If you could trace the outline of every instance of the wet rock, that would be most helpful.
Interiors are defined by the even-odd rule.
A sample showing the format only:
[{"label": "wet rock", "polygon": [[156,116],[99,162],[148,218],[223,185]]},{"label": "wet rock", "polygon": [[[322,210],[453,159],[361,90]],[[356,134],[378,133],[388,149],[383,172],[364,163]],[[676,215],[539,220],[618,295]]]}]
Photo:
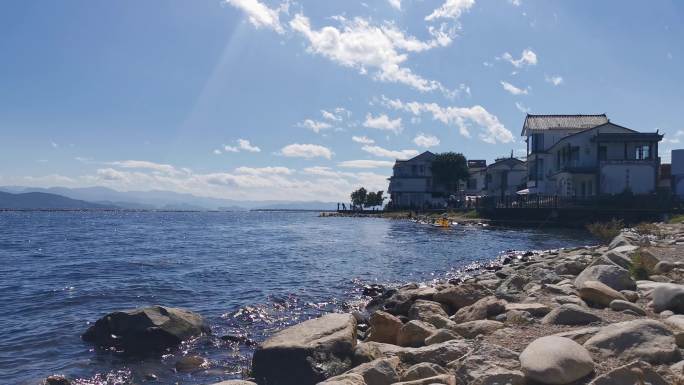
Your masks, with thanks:
[{"label": "wet rock", "polygon": [[431,345],[448,341],[456,339],[461,339],[462,337],[454,331],[447,329],[438,329],[425,339],[425,345]]},{"label": "wet rock", "polygon": [[[255,383],[250,381],[240,380],[226,380],[228,381],[224,381],[217,383],[211,384],[214,385],[258,385]],[[357,385],[355,384],[347,384],[350,385]],[[357,384],[360,385],[366,385],[364,384]],[[338,384],[341,385],[343,384]]]},{"label": "wet rock", "polygon": [[419,347],[424,345],[425,339],[431,335],[436,329],[433,325],[421,321],[413,320],[405,324],[401,327],[397,336],[397,343],[399,346],[410,347]]},{"label": "wet rock", "polygon": [[46,385],[71,385],[71,381],[69,380],[65,377],[61,375],[51,375],[44,380],[43,384]]},{"label": "wet rock", "polygon": [[400,380],[397,368],[400,362],[398,358],[394,357],[392,358],[383,358],[374,360],[351,369],[348,373],[358,374],[362,376],[366,384],[379,385],[390,385],[399,381]]},{"label": "wet rock", "polygon": [[444,374],[447,374],[447,370],[439,365],[431,363],[420,363],[414,365],[410,367],[405,371],[401,381],[413,381],[433,377]]},{"label": "wet rock", "polygon": [[395,315],[407,315],[409,309],[414,302],[419,299],[432,300],[436,292],[436,289],[431,287],[419,287],[418,285],[412,284],[413,285],[408,285],[398,289],[394,294],[385,301],[384,306],[386,311]]},{"label": "wet rock", "polygon": [[466,338],[474,338],[479,335],[488,335],[504,327],[504,324],[500,322],[491,320],[478,320],[461,323],[455,326],[453,330],[462,336]]},{"label": "wet rock", "polygon": [[614,300],[626,300],[626,298],[621,294],[603,283],[595,281],[585,281],[579,292],[579,296],[588,303],[596,306],[607,307]]},{"label": "wet rock", "polygon": [[101,347],[111,347],[129,354],[158,354],[177,346],[185,340],[211,331],[200,315],[183,309],[160,306],[152,306],[137,309],[113,312],[96,321],[81,337],[84,341],[93,343]]},{"label": "wet rock", "polygon": [[653,289],[651,296],[653,300],[653,308],[655,312],[661,312],[665,310],[670,310],[678,314],[684,314],[684,285],[670,284],[662,284]]},{"label": "wet rock", "polygon": [[507,302],[492,296],[489,296],[481,299],[469,306],[464,307],[458,310],[450,319],[458,323],[486,319],[495,316],[504,312],[506,307]]},{"label": "wet rock", "polygon": [[520,362],[522,370],[528,379],[547,384],[568,384],[587,376],[594,370],[594,363],[588,351],[583,347],[570,339],[556,336],[545,336],[537,339],[528,345],[520,355]]},{"label": "wet rock", "polygon": [[645,310],[638,305],[628,301],[620,300],[614,300],[610,302],[609,306],[612,310],[617,311],[624,311],[628,310],[638,315],[644,316],[646,314]]},{"label": "wet rock", "polygon": [[400,319],[386,312],[380,311],[376,311],[371,315],[369,323],[370,323],[370,333],[367,338],[367,341],[371,341],[385,343],[396,344],[399,331],[403,324]]},{"label": "wet rock", "polygon": [[196,371],[206,367],[206,361],[203,357],[197,356],[185,356],[176,362],[175,367],[177,372],[183,373]]},{"label": "wet rock", "polygon": [[460,285],[448,287],[435,293],[434,298],[435,301],[448,305],[454,310],[457,310],[463,307],[471,305],[482,298],[491,295],[491,291],[486,287],[478,283],[465,283]]},{"label": "wet rock", "polygon": [[589,311],[585,308],[571,304],[566,304],[554,309],[544,317],[541,321],[542,324],[562,325],[585,325],[587,324],[600,322],[603,320]]},{"label": "wet rock", "polygon": [[653,364],[673,362],[679,358],[679,351],[673,334],[664,324],[658,321],[647,319],[639,319],[631,321],[621,322],[602,327],[599,332],[585,342],[584,346],[591,350],[594,350],[603,357],[616,358],[627,360],[642,360]]},{"label": "wet rock", "polygon": [[668,385],[669,383],[662,378],[649,364],[645,362],[638,361],[617,368],[594,379],[589,385],[607,385],[630,384]]},{"label": "wet rock", "polygon": [[581,289],[586,281],[598,281],[608,286],[617,291],[622,290],[632,290],[636,289],[636,284],[627,270],[618,266],[600,265],[587,267],[575,280],[575,286]]},{"label": "wet rock", "polygon": [[[356,322],[353,316],[349,314],[327,314],[317,319],[309,320],[276,333],[257,348],[253,356],[252,365],[253,374],[258,383],[277,383],[283,385],[302,385],[315,384],[325,379],[342,373],[350,368],[352,363],[352,356],[356,343]],[[283,372],[288,374],[287,378],[282,377]]]}]

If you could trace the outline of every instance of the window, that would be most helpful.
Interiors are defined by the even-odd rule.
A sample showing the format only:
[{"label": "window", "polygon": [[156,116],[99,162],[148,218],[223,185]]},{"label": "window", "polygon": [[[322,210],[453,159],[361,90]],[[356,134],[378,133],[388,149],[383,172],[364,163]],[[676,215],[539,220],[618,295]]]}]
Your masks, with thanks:
[{"label": "window", "polygon": [[598,152],[598,156],[600,161],[606,161],[607,159],[607,147],[605,146],[599,146]]},{"label": "window", "polygon": [[530,146],[531,150],[531,152],[540,152],[544,151],[544,138],[543,134],[532,134],[530,137],[531,142]]},{"label": "window", "polygon": [[641,145],[636,147],[635,155],[635,159],[640,160],[645,160],[650,159],[650,145]]}]

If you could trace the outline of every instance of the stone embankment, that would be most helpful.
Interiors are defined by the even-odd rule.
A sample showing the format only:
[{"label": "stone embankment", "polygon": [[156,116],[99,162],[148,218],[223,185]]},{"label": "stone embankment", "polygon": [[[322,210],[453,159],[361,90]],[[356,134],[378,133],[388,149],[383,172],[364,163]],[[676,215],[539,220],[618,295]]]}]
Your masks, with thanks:
[{"label": "stone embankment", "polygon": [[[609,245],[520,254],[513,258],[504,258],[502,265],[491,265],[477,277],[425,285],[411,284],[395,289],[374,286],[365,292],[372,297],[363,311],[350,314],[330,314],[284,329],[258,346],[254,354],[250,379],[226,381],[214,385],[431,385],[519,385],[530,384],[651,385],[684,384],[684,242],[684,225],[657,224],[649,228],[649,235],[625,228]],[[113,313],[96,322],[82,337],[100,346],[136,353],[160,352],[178,345],[183,339],[209,332],[200,316],[180,309],[154,307]],[[191,356],[187,362],[179,362],[177,370],[202,364],[201,358]],[[68,380],[55,376],[46,379],[47,384],[68,384]]]},{"label": "stone embankment", "polygon": [[464,385],[581,384],[604,385],[649,384],[653,385],[684,384],[684,259],[684,226],[658,224],[650,234],[640,234],[626,228],[607,246],[565,249],[536,254],[528,253],[506,261],[504,265],[473,278],[424,286],[414,284],[394,289],[376,290],[365,311],[349,315],[327,315],[284,330],[257,347],[253,362],[253,382],[268,385],[392,385],[460,384]]}]

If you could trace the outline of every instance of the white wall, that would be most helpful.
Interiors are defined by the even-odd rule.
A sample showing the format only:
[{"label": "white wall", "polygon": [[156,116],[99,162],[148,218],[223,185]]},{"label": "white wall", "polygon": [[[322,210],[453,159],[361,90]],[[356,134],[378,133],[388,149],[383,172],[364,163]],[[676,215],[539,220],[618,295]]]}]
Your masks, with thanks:
[{"label": "white wall", "polygon": [[601,192],[609,194],[618,194],[623,192],[627,186],[627,176],[629,176],[629,187],[634,194],[645,194],[653,192],[655,184],[655,179],[657,174],[654,170],[653,166],[649,165],[630,164],[610,164],[604,165],[601,169]]}]

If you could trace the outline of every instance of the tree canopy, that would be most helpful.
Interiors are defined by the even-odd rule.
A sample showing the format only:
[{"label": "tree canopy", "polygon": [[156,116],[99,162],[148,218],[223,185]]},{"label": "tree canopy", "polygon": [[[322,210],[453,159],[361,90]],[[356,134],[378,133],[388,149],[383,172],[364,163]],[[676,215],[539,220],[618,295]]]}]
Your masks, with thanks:
[{"label": "tree canopy", "polygon": [[450,192],[456,191],[460,181],[465,180],[469,177],[469,173],[466,159],[462,153],[446,152],[435,155],[436,156],[432,163],[432,173],[435,183],[442,185]]},{"label": "tree canopy", "polygon": [[370,207],[381,206],[386,198],[383,195],[385,191],[369,192],[364,188],[362,187],[357,190],[351,193],[351,201],[354,206],[365,207]]},{"label": "tree canopy", "polygon": [[357,190],[351,193],[351,201],[353,205],[358,206],[362,206],[365,204],[367,196],[367,190],[362,187]]}]

